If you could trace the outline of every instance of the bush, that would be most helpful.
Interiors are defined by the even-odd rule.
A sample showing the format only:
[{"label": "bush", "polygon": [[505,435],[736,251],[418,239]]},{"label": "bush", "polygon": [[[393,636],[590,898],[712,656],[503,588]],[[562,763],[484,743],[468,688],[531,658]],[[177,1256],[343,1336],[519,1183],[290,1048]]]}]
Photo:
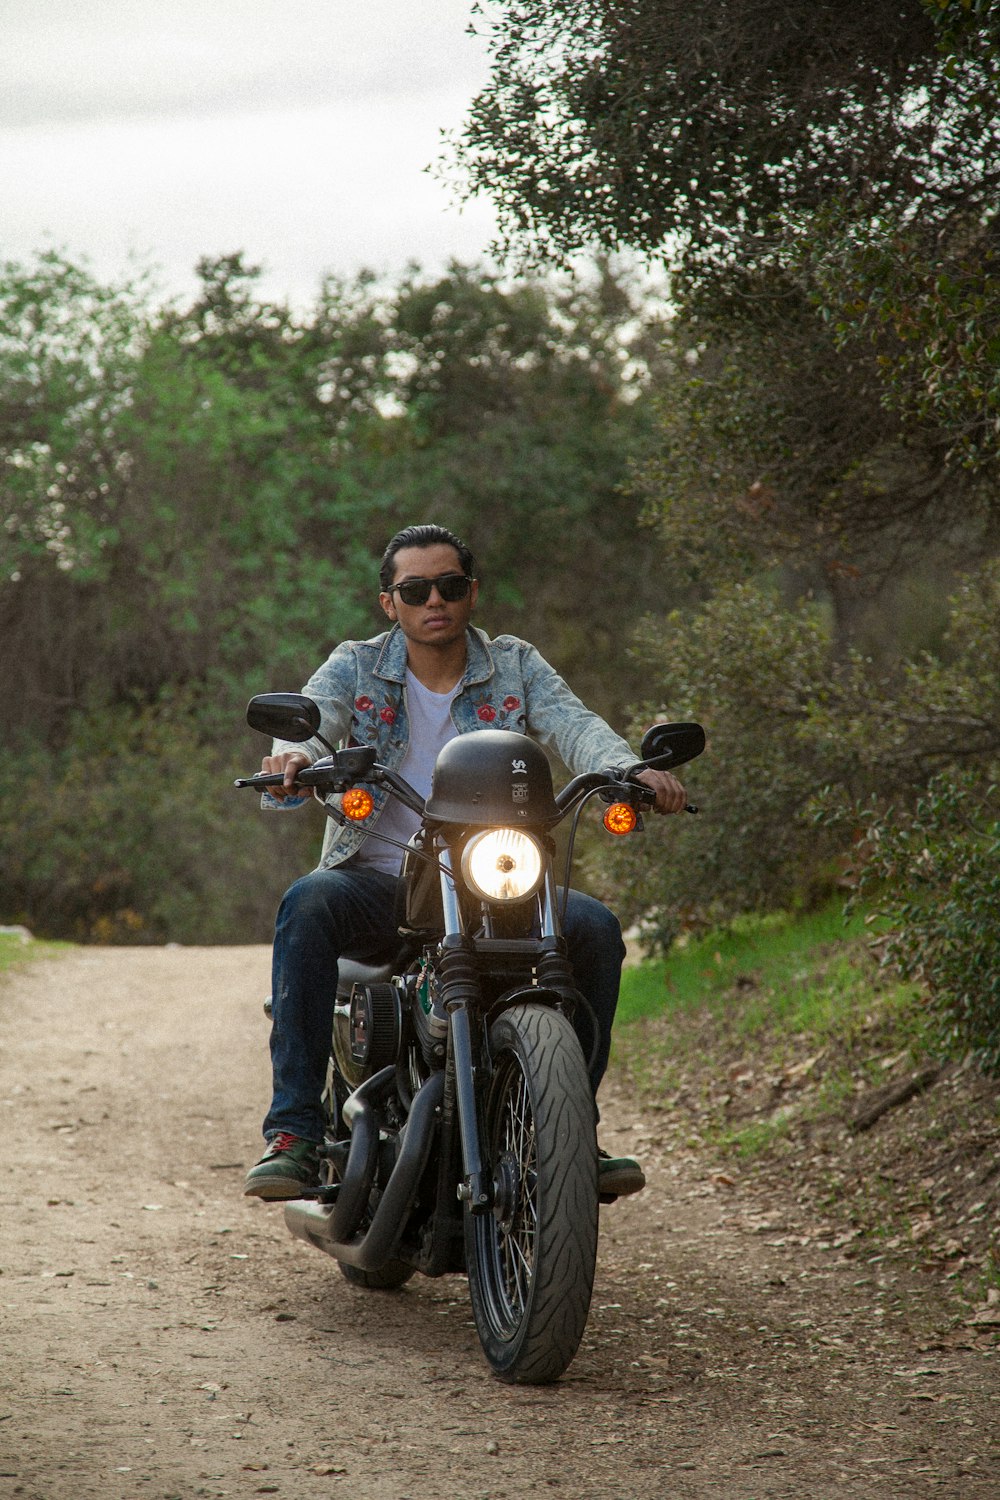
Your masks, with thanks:
[{"label": "bush", "polygon": [[0,768],[0,883],[5,921],[24,921],[37,936],[107,943],[202,943],[268,941],[280,891],[315,862],[321,835],[320,821],[306,810],[296,815],[261,815],[255,793],[232,789],[233,778],[258,768],[263,742],[241,727],[236,707],[220,724],[226,705],[207,711],[202,693],[165,692],[155,705],[96,706],[71,716],[66,743],[55,751],[39,745],[29,757],[14,756]]},{"label": "bush", "polygon": [[708,742],[705,756],[679,772],[700,812],[698,818],[647,818],[645,836],[602,849],[603,886],[628,921],[643,917],[651,947],[664,949],[680,927],[721,926],[740,914],[790,908],[803,901],[827,899],[836,876],[842,834],[817,828],[808,813],[814,793],[827,783],[864,788],[857,750],[829,727],[834,681],[851,676],[852,667],[836,668],[828,621],[820,608],[807,600],[795,609],[781,610],[768,589],[743,583],[719,591],[699,613],[647,622],[636,648],[648,679],[659,695],[635,711],[632,739],[637,744],[646,725],[660,719],[696,719],[705,725]]},{"label": "bush", "polygon": [[883,961],[925,986],[948,1047],[961,1053],[971,1050],[984,1071],[1000,1076],[1000,798],[996,785],[983,790],[972,774],[935,777],[912,811],[866,809],[862,849],[865,855],[859,889],[861,896],[873,901],[890,930],[883,949]]},{"label": "bush", "polygon": [[913,809],[931,784],[938,788],[922,814],[943,819],[945,779],[983,800],[1000,764],[1000,564],[994,562],[964,581],[951,604],[951,624],[939,655],[925,655],[892,671],[880,670],[859,652],[837,653],[829,614],[809,599],[784,610],[769,589],[743,583],[720,589],[698,613],[647,622],[637,648],[647,678],[659,694],[635,712],[633,739],[655,718],[693,718],[705,723],[708,752],[682,773],[702,811],[699,819],[650,819],[645,839],[624,841],[607,862],[603,886],[628,920],[647,919],[653,947],[667,947],[677,928],[723,925],[739,914],[811,905],[852,880],[862,808],[868,808],[866,829],[878,827],[872,807]]}]

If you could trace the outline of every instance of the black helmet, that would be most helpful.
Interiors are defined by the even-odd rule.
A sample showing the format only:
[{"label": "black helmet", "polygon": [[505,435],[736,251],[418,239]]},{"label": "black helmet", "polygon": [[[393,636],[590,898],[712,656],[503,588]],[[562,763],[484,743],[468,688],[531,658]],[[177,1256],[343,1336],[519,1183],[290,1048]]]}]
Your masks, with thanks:
[{"label": "black helmet", "polygon": [[483,730],[461,734],[443,747],[435,764],[430,797],[425,808],[427,816],[441,822],[467,824],[537,825],[554,821],[560,816],[554,798],[550,766],[544,753],[536,743],[524,735],[504,730]]}]

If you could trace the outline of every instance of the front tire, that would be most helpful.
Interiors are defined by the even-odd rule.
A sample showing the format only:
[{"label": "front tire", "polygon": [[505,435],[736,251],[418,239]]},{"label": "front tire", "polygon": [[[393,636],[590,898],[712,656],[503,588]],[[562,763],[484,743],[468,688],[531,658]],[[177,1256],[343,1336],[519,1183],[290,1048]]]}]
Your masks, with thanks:
[{"label": "front tire", "polygon": [[504,1011],[489,1030],[493,1067],[483,1119],[483,1156],[492,1168],[494,1205],[490,1213],[465,1215],[466,1254],[473,1311],[483,1351],[495,1374],[509,1383],[545,1384],[558,1379],[576,1354],[587,1321],[596,1265],[598,1213],[597,1149],[594,1099],[580,1045],[572,1025],[559,1011],[527,1004]]}]

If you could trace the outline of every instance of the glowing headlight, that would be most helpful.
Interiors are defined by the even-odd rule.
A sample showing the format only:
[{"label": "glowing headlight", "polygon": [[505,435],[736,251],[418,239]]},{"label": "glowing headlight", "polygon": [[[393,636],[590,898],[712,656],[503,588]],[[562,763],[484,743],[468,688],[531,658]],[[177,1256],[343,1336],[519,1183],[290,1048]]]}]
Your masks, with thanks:
[{"label": "glowing headlight", "polygon": [[466,846],[462,856],[461,867],[466,882],[483,899],[494,901],[522,901],[533,895],[540,886],[543,875],[542,853],[536,841],[526,834],[510,829],[497,829],[475,835]]}]

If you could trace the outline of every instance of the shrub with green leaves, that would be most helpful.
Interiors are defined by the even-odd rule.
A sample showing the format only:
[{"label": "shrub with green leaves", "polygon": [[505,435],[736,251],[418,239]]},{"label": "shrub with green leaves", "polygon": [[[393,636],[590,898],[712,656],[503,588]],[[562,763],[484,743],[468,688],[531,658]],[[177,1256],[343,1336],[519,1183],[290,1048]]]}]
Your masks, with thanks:
[{"label": "shrub with green leaves", "polygon": [[954,1051],[972,1051],[985,1071],[1000,1075],[1000,789],[995,784],[983,789],[973,774],[935,777],[912,810],[882,810],[872,805],[865,813],[860,895],[874,902],[890,928],[882,960],[925,986],[946,1040]]},{"label": "shrub with green leaves", "polygon": [[721,587],[699,611],[647,622],[636,648],[654,692],[634,716],[634,740],[656,718],[698,718],[708,730],[707,753],[681,774],[703,812],[698,819],[649,819],[646,835],[602,854],[603,885],[629,918],[646,917],[654,946],[667,946],[678,927],[717,926],[742,913],[780,909],[822,899],[852,876],[861,809],[877,796],[879,808],[913,808],[935,776],[971,775],[979,789],[987,787],[1000,766],[1000,563],[992,563],[964,581],[951,603],[951,623],[939,655],[926,654],[890,672],[856,651],[838,652],[829,612],[809,598],[782,609],[774,590],[750,582]]},{"label": "shrub with green leaves", "polygon": [[233,790],[233,778],[259,767],[261,740],[238,722],[227,724],[225,707],[197,689],[166,691],[155,704],[98,704],[69,716],[65,742],[56,748],[37,745],[26,776],[24,759],[14,757],[0,765],[0,846],[3,850],[4,920],[24,923],[39,937],[68,937],[78,941],[112,943],[267,941],[281,890],[313,861],[322,827],[310,808],[289,815],[262,814],[256,793]]},{"label": "shrub with green leaves", "polygon": [[661,719],[693,719],[704,723],[708,741],[704,756],[680,772],[701,814],[696,818],[647,818],[645,835],[600,851],[604,887],[628,920],[643,917],[653,947],[666,948],[680,926],[709,927],[723,924],[741,913],[779,909],[795,904],[804,893],[827,896],[841,835],[815,829],[806,813],[813,795],[824,784],[853,785],[858,753],[830,728],[831,694],[837,676],[828,617],[811,601],[783,611],[766,587],[740,584],[720,589],[698,613],[674,612],[664,620],[648,620],[636,648],[652,690],[657,693],[635,712],[632,738],[637,744],[646,725]]}]

